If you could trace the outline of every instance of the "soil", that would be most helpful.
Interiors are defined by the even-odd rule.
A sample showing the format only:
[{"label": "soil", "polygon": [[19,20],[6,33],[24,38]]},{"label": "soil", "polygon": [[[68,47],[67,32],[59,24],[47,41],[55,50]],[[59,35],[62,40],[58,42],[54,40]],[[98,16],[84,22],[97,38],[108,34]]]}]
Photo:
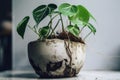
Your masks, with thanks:
[{"label": "soil", "polygon": [[82,40],[83,39],[79,37],[79,38],[74,36],[73,34],[66,32],[62,32],[57,35],[53,35],[48,37],[48,39],[56,39],[54,38],[65,40],[66,39],[70,39],[70,41],[79,42],[84,44],[86,43]]}]

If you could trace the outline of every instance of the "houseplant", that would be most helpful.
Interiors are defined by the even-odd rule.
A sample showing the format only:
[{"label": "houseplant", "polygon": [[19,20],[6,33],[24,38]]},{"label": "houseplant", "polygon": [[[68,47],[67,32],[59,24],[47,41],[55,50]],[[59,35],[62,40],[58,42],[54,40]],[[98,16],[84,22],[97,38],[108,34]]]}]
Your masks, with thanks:
[{"label": "houseplant", "polygon": [[[28,22],[30,18],[29,16],[24,17],[22,21],[18,24],[17,29],[18,34],[23,38],[24,38],[24,32],[25,34],[26,27],[28,27],[34,32],[38,35],[38,40],[30,42],[28,45],[28,54],[29,60],[36,73],[41,77],[70,77],[74,76],[79,73],[79,72],[83,65],[85,57],[85,40],[91,33],[95,34],[96,30],[92,24],[88,21],[91,19],[95,20],[95,19],[85,7],[81,5],[73,5],[68,3],[64,3],[57,7],[57,5],[55,4],[41,5],[34,9],[32,13],[33,17],[36,23],[32,28],[29,24],[28,26]],[[81,34],[83,30],[83,29],[87,28],[90,29],[90,33],[89,33],[83,38],[81,38]],[[48,23],[43,26],[43,28],[40,24],[42,20],[43,21],[47,18],[49,18],[50,19]],[[57,27],[58,29],[58,25],[60,26],[61,30],[62,31],[58,32],[56,30]],[[65,27],[65,20],[69,21],[69,22]]]}]

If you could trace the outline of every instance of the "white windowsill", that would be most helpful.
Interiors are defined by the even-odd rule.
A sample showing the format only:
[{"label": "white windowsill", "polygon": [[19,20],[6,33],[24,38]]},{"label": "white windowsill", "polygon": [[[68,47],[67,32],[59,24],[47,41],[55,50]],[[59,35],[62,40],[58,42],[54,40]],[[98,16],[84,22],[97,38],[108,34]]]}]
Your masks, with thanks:
[{"label": "white windowsill", "polygon": [[78,77],[66,78],[52,79],[42,79],[38,78],[38,76],[32,71],[6,71],[4,72],[0,72],[0,80],[120,80],[120,72],[118,71],[82,71],[76,76]]}]

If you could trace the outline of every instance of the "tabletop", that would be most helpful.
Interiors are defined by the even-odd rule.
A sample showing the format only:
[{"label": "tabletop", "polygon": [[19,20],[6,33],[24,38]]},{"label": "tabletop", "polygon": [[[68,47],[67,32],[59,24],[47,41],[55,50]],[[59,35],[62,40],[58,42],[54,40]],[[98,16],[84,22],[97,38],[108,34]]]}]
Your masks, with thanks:
[{"label": "tabletop", "polygon": [[6,71],[4,72],[0,72],[0,80],[120,80],[120,71],[81,71],[76,77],[66,78],[59,78],[51,79],[47,79],[43,78],[45,79],[40,78],[32,71]]}]

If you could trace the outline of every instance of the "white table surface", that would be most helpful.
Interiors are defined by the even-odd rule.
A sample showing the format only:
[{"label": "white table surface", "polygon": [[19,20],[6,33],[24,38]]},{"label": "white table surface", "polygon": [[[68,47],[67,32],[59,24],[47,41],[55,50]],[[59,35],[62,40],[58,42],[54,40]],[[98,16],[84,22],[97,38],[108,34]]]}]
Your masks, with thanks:
[{"label": "white table surface", "polygon": [[120,80],[120,72],[118,71],[81,71],[76,77],[68,78],[63,78],[49,79],[44,79],[38,78],[38,76],[32,71],[6,71],[4,72],[0,72],[0,80]]}]

